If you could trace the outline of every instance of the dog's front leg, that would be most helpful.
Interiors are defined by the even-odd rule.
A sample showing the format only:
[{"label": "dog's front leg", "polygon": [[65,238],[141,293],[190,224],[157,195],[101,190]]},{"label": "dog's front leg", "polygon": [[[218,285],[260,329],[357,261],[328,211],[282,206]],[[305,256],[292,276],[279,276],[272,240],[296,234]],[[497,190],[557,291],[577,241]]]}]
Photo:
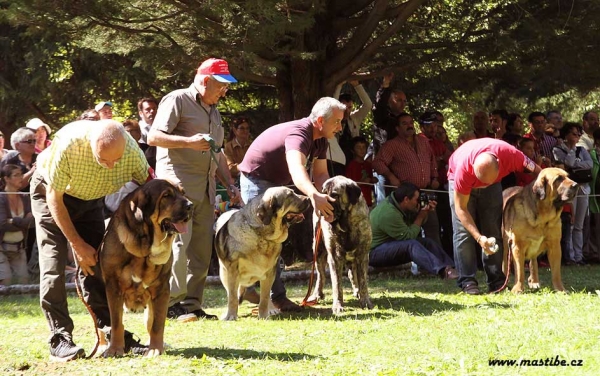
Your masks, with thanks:
[{"label": "dog's front leg", "polygon": [[556,291],[565,292],[565,289],[562,283],[561,272],[561,254],[560,241],[558,241],[558,246],[556,241],[549,245],[548,250],[548,258],[550,265],[552,277],[552,281],[553,287]]},{"label": "dog's front leg", "polygon": [[111,322],[111,326],[109,346],[103,354],[104,357],[115,357],[124,355],[124,328],[122,319],[123,317],[123,298],[121,289],[118,285],[118,276],[113,276],[112,278],[108,278],[109,283],[106,284],[106,288],[107,300],[109,308]]},{"label": "dog's front leg", "polygon": [[365,256],[355,259],[353,263],[352,263],[354,271],[353,276],[356,281],[352,279],[351,280],[353,284],[353,290],[358,292],[358,297],[361,308],[373,309],[373,304],[370,300],[368,289],[368,250],[365,250]]},{"label": "dog's front leg", "polygon": [[332,252],[328,256],[329,268],[331,276],[332,290],[332,297],[333,301],[332,306],[332,310],[334,314],[339,314],[343,312],[343,289],[342,278],[344,270],[345,264],[344,260],[336,260],[337,257]]},{"label": "dog's front leg", "polygon": [[164,353],[164,328],[167,315],[169,298],[170,294],[168,280],[160,290],[156,292],[156,298],[148,300],[148,305],[146,309],[146,324],[150,339],[148,351],[145,355],[147,357],[155,357]]},{"label": "dog's front leg", "polygon": [[220,279],[227,292],[228,302],[227,313],[222,318],[222,320],[229,321],[237,320],[238,316],[238,310],[239,302],[237,294],[239,285],[238,278],[238,262],[231,262],[226,268],[220,260]]},{"label": "dog's front leg", "polygon": [[273,268],[266,273],[264,278],[260,282],[260,300],[258,310],[258,317],[261,319],[267,319],[271,315],[278,313],[278,310],[273,306],[271,302],[270,295],[271,289],[275,278],[277,265],[276,264]]},{"label": "dog's front leg", "polygon": [[528,286],[532,289],[539,289],[540,287],[539,276],[537,257],[533,257],[530,261],[529,266],[530,271],[528,281]]}]

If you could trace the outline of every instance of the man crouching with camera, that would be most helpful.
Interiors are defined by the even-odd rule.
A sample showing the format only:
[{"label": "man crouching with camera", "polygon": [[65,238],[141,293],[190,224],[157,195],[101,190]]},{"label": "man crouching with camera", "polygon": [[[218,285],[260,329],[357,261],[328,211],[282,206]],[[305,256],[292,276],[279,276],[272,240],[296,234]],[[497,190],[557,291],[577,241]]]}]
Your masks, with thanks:
[{"label": "man crouching with camera", "polygon": [[429,213],[434,212],[437,204],[435,197],[422,194],[417,186],[408,182],[403,182],[383,201],[371,212],[370,219],[373,235],[369,260],[369,265],[373,267],[391,267],[411,262],[430,273],[445,279],[456,279],[458,275],[454,267],[454,263],[438,243],[421,235],[422,224],[427,220]]}]

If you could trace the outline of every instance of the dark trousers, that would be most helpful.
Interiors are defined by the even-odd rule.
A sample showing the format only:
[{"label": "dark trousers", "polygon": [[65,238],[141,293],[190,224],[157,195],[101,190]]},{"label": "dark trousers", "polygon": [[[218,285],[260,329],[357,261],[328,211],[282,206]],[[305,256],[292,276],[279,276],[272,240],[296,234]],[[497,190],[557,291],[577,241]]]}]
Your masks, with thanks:
[{"label": "dark trousers", "polygon": [[[46,183],[39,174],[34,173],[31,183],[32,212],[35,219],[37,240],[39,249],[40,279],[40,301],[42,310],[48,322],[52,333],[72,333],[74,325],[68,311],[67,296],[65,285],[65,266],[67,262],[67,252],[71,252],[67,240],[52,217],[46,201]],[[103,198],[86,201],[64,194],[63,199],[71,220],[77,232],[87,244],[96,249],[100,246],[104,234],[103,205]],[[89,304],[96,316],[98,328],[110,327],[110,317],[102,275],[99,262],[93,269],[95,274],[86,277],[80,271],[78,278],[82,287],[82,294],[85,301]]]},{"label": "dark trousers", "polygon": [[561,240],[561,244],[562,262],[565,263],[573,260],[571,259],[572,245],[571,239],[572,235],[571,214],[570,212],[561,212],[561,221],[562,229]]},{"label": "dark trousers", "polygon": [[411,240],[397,240],[384,243],[371,250],[369,257],[369,265],[373,267],[389,267],[404,264],[412,261],[420,267],[432,274],[437,275],[441,272],[448,266],[454,266],[452,259],[448,256],[437,242],[427,238],[419,238]]}]

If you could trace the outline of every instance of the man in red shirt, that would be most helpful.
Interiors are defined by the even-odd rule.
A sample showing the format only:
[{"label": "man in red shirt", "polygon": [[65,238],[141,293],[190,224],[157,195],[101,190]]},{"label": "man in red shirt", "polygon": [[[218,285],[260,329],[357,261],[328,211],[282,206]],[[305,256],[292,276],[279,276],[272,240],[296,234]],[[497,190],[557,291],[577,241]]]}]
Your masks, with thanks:
[{"label": "man in red shirt", "polygon": [[[501,288],[505,280],[505,276],[502,270],[503,253],[501,235],[502,209],[502,190],[500,182],[502,178],[512,172],[528,171],[537,174],[542,169],[517,149],[504,141],[486,138],[467,141],[450,156],[448,174],[450,199],[453,221],[455,262],[459,273],[458,286],[467,294],[476,295],[480,293],[475,275],[477,271],[477,253],[475,245],[479,244],[483,251],[483,263],[489,292],[494,292]],[[478,221],[481,231],[474,222]]]}]

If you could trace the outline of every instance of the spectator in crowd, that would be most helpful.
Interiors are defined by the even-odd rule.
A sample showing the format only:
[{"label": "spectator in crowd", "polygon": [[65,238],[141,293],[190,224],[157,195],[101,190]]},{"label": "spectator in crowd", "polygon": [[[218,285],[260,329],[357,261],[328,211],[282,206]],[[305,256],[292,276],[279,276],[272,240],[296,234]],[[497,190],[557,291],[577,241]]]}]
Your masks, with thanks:
[{"label": "spectator in crowd", "polygon": [[479,111],[474,114],[473,121],[473,131],[475,135],[475,138],[480,138],[489,137],[494,138],[495,134],[489,131],[489,119],[488,114],[484,111]]},{"label": "spectator in crowd", "polygon": [[236,117],[231,124],[228,141],[225,145],[224,152],[229,170],[231,175],[234,179],[239,180],[239,173],[238,166],[242,161],[252,141],[251,139],[250,124],[249,120],[245,117]]},{"label": "spectator in crowd", "polygon": [[[328,140],[341,130],[341,122],[344,116],[345,106],[335,98],[325,97],[318,100],[313,107],[309,116],[305,118],[272,126],[255,139],[238,168],[241,173],[240,186],[244,203],[264,192],[270,187],[292,184],[310,199],[315,213],[329,221],[333,221],[333,198],[321,192],[323,183],[329,178],[326,159]],[[290,300],[286,295],[286,290],[281,278],[281,262],[278,262],[277,273],[271,292],[271,300],[275,307],[282,311],[298,311],[302,308]],[[313,184],[309,175],[312,170]]]},{"label": "spectator in crowd", "polygon": [[126,132],[138,143],[141,137],[141,130],[138,121],[134,119],[128,119],[123,122],[123,126]]},{"label": "spectator in crowd", "polygon": [[[361,127],[362,123],[372,108],[372,102],[369,96],[361,84],[356,80],[348,81],[359,96],[361,103],[359,109],[354,109],[354,102],[350,93],[340,94],[344,81],[337,86],[333,96],[346,106],[342,123],[342,131],[338,133],[335,137],[329,140],[330,146],[330,156],[327,158],[334,163],[328,165],[330,176],[340,175],[344,175],[345,165],[353,159],[352,144],[352,139],[361,135]],[[342,157],[340,152],[344,153]],[[342,165],[335,165],[337,163]]]},{"label": "spectator in crowd", "polygon": [[0,161],[8,152],[8,150],[4,148],[5,144],[5,138],[4,133],[0,131]]},{"label": "spectator in crowd", "polygon": [[31,213],[31,205],[29,196],[21,194],[19,192],[23,175],[19,166],[8,164],[2,167],[0,174],[6,194],[0,195],[0,285],[10,285],[14,279],[18,284],[28,284],[27,254],[26,254],[25,239],[29,229],[33,224],[33,217]]},{"label": "spectator in crowd", "polygon": [[[397,119],[398,115],[404,112],[406,106],[407,98],[404,92],[398,88],[390,86],[394,77],[394,73],[388,73],[383,78],[382,84],[376,95],[376,100],[373,112],[373,136],[372,147],[368,152],[368,157],[372,160],[386,141],[392,139],[396,136],[396,129]],[[378,203],[386,198],[385,188],[385,177],[381,175],[377,174],[378,182],[375,188],[375,192]]]},{"label": "spectator in crowd", "polygon": [[88,120],[95,121],[100,120],[100,116],[98,112],[94,109],[92,108],[93,109],[88,109],[83,112],[76,120]]},{"label": "spectator in crowd", "polygon": [[[373,167],[377,173],[385,177],[389,184],[396,187],[402,182],[411,182],[421,189],[429,188],[434,190],[440,187],[437,169],[437,161],[426,137],[420,137],[415,134],[413,117],[406,113],[401,113],[397,119],[392,119],[397,123],[396,130],[396,137],[387,141],[382,147],[373,162]],[[432,211],[428,216],[428,220],[423,227],[426,236],[441,245],[439,221],[436,212]]]},{"label": "spectator in crowd", "polygon": [[22,127],[15,130],[11,136],[11,145],[14,150],[7,152],[0,163],[0,167],[1,167],[7,164],[13,164],[20,167],[23,175],[21,190],[25,192],[29,192],[29,182],[36,168],[36,161],[37,155],[35,152],[35,146],[36,140],[35,131],[29,128]]},{"label": "spectator in crowd", "polygon": [[150,97],[146,97],[139,100],[137,105],[140,118],[139,124],[141,132],[141,137],[139,142],[148,162],[154,170],[156,167],[156,146],[150,146],[147,141],[147,137],[152,125],[158,108],[158,101],[154,98]]},{"label": "spectator in crowd", "polygon": [[556,139],[552,136],[550,136],[545,133],[546,125],[546,119],[544,114],[540,112],[532,112],[528,117],[530,132],[522,137],[534,139],[535,145],[536,159],[538,155],[550,161],[552,160],[552,150],[556,143]]},{"label": "spectator in crowd", "polygon": [[35,148],[35,152],[39,153],[47,148],[51,143],[49,137],[52,132],[50,126],[44,123],[41,119],[37,118],[33,118],[27,122],[26,127],[31,129],[35,131],[36,139]]},{"label": "spectator in crowd", "polygon": [[477,267],[477,256],[476,243],[483,248],[483,265],[486,276],[486,281],[490,292],[495,292],[503,286],[505,278],[502,268],[503,253],[501,232],[502,212],[502,189],[500,182],[503,177],[512,172],[530,171],[536,174],[542,169],[521,152],[504,141],[492,139],[479,139],[469,141],[457,149],[450,158],[448,175],[450,198],[453,219],[455,260],[459,273],[458,286],[467,294],[476,295],[480,293],[476,277]]},{"label": "spectator in crowd", "polygon": [[373,267],[388,267],[413,262],[430,273],[445,279],[454,279],[458,278],[452,259],[446,254],[439,244],[428,238],[421,237],[421,227],[427,219],[429,214],[435,211],[436,201],[430,201],[423,206],[420,202],[420,192],[417,186],[408,182],[402,182],[388,197],[374,208],[370,215],[370,219],[373,237],[369,259],[369,265]]},{"label": "spectator in crowd", "polygon": [[112,109],[113,105],[112,102],[100,102],[95,106],[95,110],[99,115],[100,120],[111,119],[112,119],[113,115]]},{"label": "spectator in crowd", "polygon": [[390,85],[394,77],[394,73],[388,73],[383,78],[382,84],[377,93],[375,107],[373,111],[374,130],[373,131],[373,155],[377,154],[380,148],[387,140],[392,139],[396,136],[395,121],[389,121],[396,119],[405,110],[407,99],[405,93],[401,90]]},{"label": "spectator in crowd", "polygon": [[156,173],[157,177],[168,180],[183,187],[194,206],[190,231],[185,234],[178,234],[173,246],[173,264],[170,284],[171,290],[168,317],[186,322],[200,318],[217,319],[216,315],[207,314],[202,308],[204,288],[211,258],[213,237],[214,209],[216,190],[215,174],[226,188],[231,202],[236,203],[239,198],[239,193],[229,172],[224,154],[214,150],[212,146],[222,146],[224,138],[224,130],[217,104],[221,97],[225,96],[230,83],[238,82],[229,72],[226,60],[211,58],[201,63],[196,72],[193,83],[188,88],[176,90],[166,95],[161,101],[148,137],[148,145],[158,146],[157,151]]},{"label": "spectator in crowd", "polygon": [[[558,144],[553,150],[555,163],[569,172],[574,168],[583,169],[592,169],[593,162],[587,150],[581,146],[577,146],[583,131],[581,125],[577,123],[566,122],[561,130],[561,136],[563,143]],[[573,253],[570,258],[576,263],[582,265],[586,263],[583,259],[584,235],[584,221],[588,210],[589,200],[588,196],[591,191],[589,183],[579,183],[579,191],[573,203],[573,216],[572,241]]]},{"label": "spectator in crowd", "polygon": [[518,136],[522,136],[524,127],[523,121],[519,113],[510,113],[508,116],[506,126],[506,134],[513,134]]},{"label": "spectator in crowd", "polygon": [[599,128],[599,121],[598,114],[593,111],[587,111],[583,116],[583,131],[582,136],[577,145],[584,147],[588,152],[592,150],[594,146],[593,132]]},{"label": "spectator in crowd", "polygon": [[593,163],[593,167],[592,174],[593,178],[590,185],[591,193],[589,197],[590,227],[590,239],[588,244],[589,248],[589,257],[588,262],[595,263],[600,263],[600,199],[598,196],[600,193],[600,180],[598,174],[600,170],[600,128],[593,131],[594,145],[590,152]]},{"label": "spectator in crowd", "polygon": [[560,134],[560,130],[563,126],[563,120],[562,115],[559,111],[551,110],[546,113],[547,124],[546,129],[546,133],[554,138],[558,138]]},{"label": "spectator in crowd", "polygon": [[[41,307],[51,330],[50,347],[51,360],[66,361],[84,357],[84,349],[74,344],[72,336],[74,325],[68,311],[65,283],[65,267],[70,246],[80,269],[79,278],[83,297],[95,315],[97,327],[104,331],[110,331],[110,317],[105,290],[97,255],[97,250],[103,238],[105,226],[102,210],[104,196],[111,193],[132,179],[141,184],[149,178],[149,167],[141,151],[132,138],[127,136],[121,123],[110,120],[96,121],[77,121],[66,125],[56,133],[52,145],[39,156],[38,167],[31,181],[32,212],[35,219],[39,252],[40,276],[40,295]],[[125,333],[125,351],[144,355],[148,348],[140,344],[129,331]]]},{"label": "spectator in crowd", "polygon": [[[450,152],[453,152],[455,148],[454,147],[454,146],[448,137],[447,132],[443,126],[438,126],[436,132],[436,138],[445,144],[447,148]],[[442,122],[443,124],[443,119]]]},{"label": "spectator in crowd", "polygon": [[494,138],[499,139],[503,139],[503,137],[506,132],[506,126],[508,119],[508,112],[503,109],[495,109],[490,113],[489,120],[492,131],[494,134]]},{"label": "spectator in crowd", "polygon": [[354,157],[348,164],[346,167],[346,176],[358,183],[368,206],[371,207],[373,203],[373,184],[377,183],[377,179],[373,175],[373,170],[370,161],[364,159],[367,153],[368,141],[363,137],[359,137],[352,138],[352,148]]}]

